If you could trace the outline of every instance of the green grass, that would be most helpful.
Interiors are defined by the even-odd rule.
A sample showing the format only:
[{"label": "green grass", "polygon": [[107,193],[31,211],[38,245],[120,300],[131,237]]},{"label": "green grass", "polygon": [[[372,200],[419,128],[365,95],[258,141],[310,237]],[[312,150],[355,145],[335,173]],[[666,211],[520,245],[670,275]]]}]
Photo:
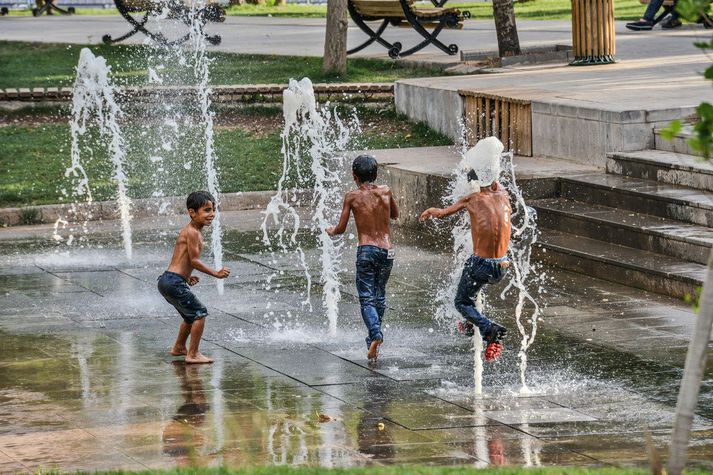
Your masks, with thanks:
[{"label": "green grass", "polygon": [[[211,67],[211,83],[216,85],[245,84],[287,83],[290,78],[310,77],[313,82],[392,82],[401,78],[435,76],[443,73],[425,68],[412,69],[399,62],[358,58],[349,58],[347,76],[326,76],[321,72],[322,60],[316,57],[289,57],[269,55],[254,55],[211,52],[210,57],[214,60]],[[27,87],[72,86],[80,51],[85,46],[47,43],[31,43],[0,41],[0,88],[16,87]],[[147,82],[147,55],[161,55],[160,51],[139,45],[87,46],[97,55],[103,56],[112,67],[113,75],[119,85],[141,85]],[[167,69],[175,68],[178,76],[178,67],[172,58],[166,58],[164,64]],[[151,64],[159,64],[163,58],[159,57]],[[31,58],[31,68],[27,63]]]},{"label": "green grass", "polygon": [[[234,6],[227,9],[227,14],[233,16],[262,16],[312,18],[326,18],[326,5],[289,4],[281,6],[274,6],[274,0],[267,0],[266,5],[252,5]],[[540,20],[553,19],[571,19],[571,0],[531,0],[529,1],[515,3],[516,19],[536,19]],[[640,18],[645,8],[638,0],[618,0],[615,5],[616,20],[628,20]],[[456,5],[461,9],[470,11],[473,19],[492,19],[492,3],[466,3]],[[105,10],[95,9],[80,9],[77,13],[89,15],[118,13],[112,9]],[[29,15],[29,11],[19,11],[10,13],[14,15]]]},{"label": "green grass", "polygon": [[[0,207],[23,207],[31,205],[57,203],[66,198],[62,190],[71,191],[70,181],[64,178],[64,172],[69,164],[69,126],[63,123],[31,124],[38,118],[36,111],[25,117],[30,123],[0,127],[0,142],[4,151],[0,158]],[[279,126],[259,134],[240,129],[216,129],[216,142],[221,188],[224,192],[273,190],[282,171],[281,144]],[[172,162],[193,163],[190,170],[174,166],[156,183],[153,172],[160,165],[150,161],[151,150],[147,145],[152,137],[142,135],[143,127],[127,125],[123,130],[128,143],[126,147],[130,194],[134,198],[150,197],[158,185],[166,194],[184,195],[186,190],[195,187],[196,172],[202,165],[197,157],[201,156],[200,141],[188,131],[173,153],[175,158]],[[351,149],[430,146],[451,144],[449,139],[431,130],[423,124],[411,124],[391,110],[360,109],[358,113],[365,132],[352,145]],[[83,156],[95,200],[113,199],[115,188],[112,179],[112,168],[108,163],[102,147],[92,138],[97,153],[92,157]],[[277,124],[280,120],[281,109],[253,108],[240,113],[273,115]],[[17,112],[10,117],[18,120],[23,118]]]}]

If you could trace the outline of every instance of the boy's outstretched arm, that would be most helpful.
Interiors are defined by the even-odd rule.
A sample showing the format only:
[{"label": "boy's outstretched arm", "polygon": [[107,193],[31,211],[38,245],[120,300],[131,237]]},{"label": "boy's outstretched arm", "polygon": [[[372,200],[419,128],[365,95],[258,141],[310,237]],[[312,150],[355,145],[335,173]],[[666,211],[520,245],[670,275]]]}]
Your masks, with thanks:
[{"label": "boy's outstretched arm", "polygon": [[389,192],[390,206],[390,218],[394,220],[399,218],[399,213],[397,205],[393,196],[393,194],[390,190]]},{"label": "boy's outstretched arm", "polygon": [[201,249],[198,231],[197,231],[187,233],[186,237],[188,254],[191,265],[194,269],[216,278],[223,279],[230,275],[230,268],[224,267],[217,271],[206,265],[200,260],[200,251]]},{"label": "boy's outstretched arm", "polygon": [[351,198],[349,194],[347,194],[344,199],[343,208],[340,218],[339,223],[335,226],[330,227],[326,229],[326,233],[330,236],[333,236],[343,234],[346,230],[350,214],[351,208]]},{"label": "boy's outstretched arm", "polygon": [[462,198],[452,205],[446,208],[442,209],[433,207],[426,210],[422,213],[419,219],[422,221],[424,221],[429,218],[436,218],[440,219],[451,215],[466,208],[467,202],[467,197]]}]

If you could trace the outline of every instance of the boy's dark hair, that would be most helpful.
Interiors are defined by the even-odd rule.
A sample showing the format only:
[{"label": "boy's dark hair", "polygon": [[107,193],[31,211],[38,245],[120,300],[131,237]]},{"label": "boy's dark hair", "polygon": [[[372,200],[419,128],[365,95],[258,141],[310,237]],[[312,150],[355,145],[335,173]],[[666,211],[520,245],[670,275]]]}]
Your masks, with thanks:
[{"label": "boy's dark hair", "polygon": [[189,194],[187,198],[186,203],[187,209],[197,210],[207,202],[211,202],[215,207],[216,203],[215,198],[209,192],[205,191],[196,191]]},{"label": "boy's dark hair", "polygon": [[352,167],[353,172],[362,183],[372,182],[376,180],[378,164],[374,156],[365,154],[356,157],[353,162]]}]

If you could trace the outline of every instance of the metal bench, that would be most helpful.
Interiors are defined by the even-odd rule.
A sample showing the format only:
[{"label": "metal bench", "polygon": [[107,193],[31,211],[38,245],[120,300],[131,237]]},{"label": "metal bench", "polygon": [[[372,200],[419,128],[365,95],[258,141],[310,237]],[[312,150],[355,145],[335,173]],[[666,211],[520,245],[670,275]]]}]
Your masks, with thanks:
[{"label": "metal bench", "polygon": [[[124,40],[140,32],[163,45],[173,45],[185,42],[190,36],[190,32],[176,39],[170,40],[160,33],[154,33],[147,28],[147,24],[151,16],[160,13],[166,6],[169,10],[172,18],[178,19],[190,27],[194,17],[203,25],[208,22],[221,22],[225,20],[225,9],[217,2],[206,2],[205,6],[192,10],[190,0],[184,2],[180,0],[113,0],[121,16],[134,28],[127,33],[117,38],[113,38],[108,34],[104,35],[102,39],[105,44],[113,44]],[[203,33],[209,43],[216,45],[221,42],[221,37],[217,35],[210,35]]]},{"label": "metal bench", "polygon": [[[460,49],[454,44],[446,45],[436,38],[444,28],[451,29],[462,29],[464,19],[470,18],[470,13],[453,8],[447,8],[443,7],[447,0],[431,0],[433,7],[424,8],[415,6],[415,0],[348,0],[348,11],[355,24],[370,37],[364,43],[348,51],[347,54],[353,54],[376,42],[386,48],[390,57],[394,59],[412,54],[431,44],[437,47],[449,55],[456,55]],[[400,42],[390,43],[381,37],[388,25],[412,28],[425,39],[411,48],[404,50]],[[382,21],[376,29],[372,29],[367,23],[373,21]]]}]

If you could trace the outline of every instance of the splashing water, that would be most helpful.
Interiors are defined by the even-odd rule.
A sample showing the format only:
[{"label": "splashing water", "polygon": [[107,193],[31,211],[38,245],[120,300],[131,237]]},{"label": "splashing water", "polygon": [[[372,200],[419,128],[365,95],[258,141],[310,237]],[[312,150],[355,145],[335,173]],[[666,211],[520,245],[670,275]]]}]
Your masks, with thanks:
[{"label": "splashing water", "polygon": [[[210,109],[211,104],[209,83],[210,75],[209,68],[211,62],[206,53],[207,41],[203,33],[203,23],[198,20],[196,13],[196,3],[192,3],[192,19],[189,39],[193,60],[194,70],[198,79],[197,92],[205,145],[205,167],[208,190],[217,201],[215,215],[212,225],[211,245],[215,268],[219,269],[222,267],[223,257],[221,221],[219,202],[218,176],[216,168],[216,156],[214,142],[213,113]],[[222,295],[224,291],[224,282],[221,278],[216,280],[218,293]]]},{"label": "splashing water", "polygon": [[[72,164],[66,173],[77,182],[73,193],[91,204],[93,199],[87,175],[80,159],[80,137],[86,133],[89,119],[97,116],[101,135],[110,137],[109,156],[115,167],[115,178],[118,183],[118,201],[121,212],[124,241],[129,258],[131,253],[130,202],[126,195],[127,174],[124,170],[127,149],[131,147],[132,162],[125,167],[152,180],[151,197],[160,198],[169,193],[185,195],[187,190],[207,189],[216,199],[220,200],[214,140],[214,129],[209,86],[211,61],[207,53],[207,41],[203,33],[203,22],[198,11],[205,6],[203,2],[194,2],[186,16],[188,30],[186,45],[170,44],[158,44],[147,38],[144,50],[148,73],[146,81],[153,89],[147,99],[148,104],[132,103],[131,123],[127,125],[140,124],[134,134],[141,139],[138,144],[125,144],[118,122],[123,115],[116,103],[109,75],[111,71],[103,58],[95,58],[89,50],[83,50],[77,72],[72,123]],[[218,207],[212,223],[211,248],[215,267],[222,267],[223,259],[221,215]],[[159,29],[170,29],[175,20],[170,20],[169,10],[165,8],[153,17]],[[170,202],[158,199],[156,205],[156,214],[164,213]],[[66,223],[59,219],[55,225],[55,240],[64,240],[59,234],[60,226],[66,227]],[[218,294],[223,294],[223,280],[217,279]],[[203,162],[202,168],[193,166],[193,161]],[[90,216],[85,215],[84,230]],[[71,234],[67,242],[74,239]]]},{"label": "splashing water", "polygon": [[[127,177],[124,170],[125,152],[125,144],[119,122],[123,114],[115,99],[115,88],[110,77],[111,70],[103,57],[96,57],[88,48],[82,48],[80,55],[73,92],[72,115],[70,122],[71,140],[71,163],[64,175],[77,181],[73,191],[75,199],[72,208],[73,214],[78,215],[77,201],[82,198],[88,206],[93,200],[88,178],[81,159],[81,137],[87,133],[89,123],[95,120],[102,138],[108,140],[107,149],[109,158],[114,168],[113,177],[117,184],[117,203],[120,213],[122,235],[125,253],[128,259],[132,258],[131,201],[127,194]],[[55,240],[61,240],[57,231],[59,224],[63,221],[60,217],[55,227]],[[86,235],[86,223],[90,216],[85,214],[82,226]]]},{"label": "splashing water", "polygon": [[[344,154],[353,134],[359,131],[359,122],[353,114],[348,121],[342,120],[336,110],[318,106],[311,81],[306,77],[300,81],[290,80],[289,86],[283,93],[283,110],[285,122],[282,134],[283,171],[277,186],[277,191],[266,208],[262,225],[263,241],[267,246],[277,245],[280,252],[286,253],[293,249],[297,254],[307,281],[305,305],[311,308],[310,301],[312,279],[303,249],[297,238],[301,223],[301,219],[297,209],[300,205],[295,190],[313,188],[311,222],[311,231],[316,234],[321,264],[320,282],[323,288],[322,306],[326,311],[330,336],[337,335],[338,304],[341,299],[339,276],[344,237],[330,238],[326,232],[327,227],[336,224],[341,210],[341,202],[344,185],[348,183],[347,158]],[[270,219],[280,227],[271,238],[267,228]]]},{"label": "splashing water", "polygon": [[[531,394],[526,382],[525,374],[527,367],[527,351],[534,341],[537,333],[537,326],[541,313],[540,306],[528,289],[536,288],[535,294],[542,292],[545,275],[531,262],[532,248],[537,241],[539,233],[536,223],[536,215],[535,210],[526,204],[521,190],[516,182],[515,169],[512,151],[503,155],[501,182],[508,190],[514,203],[512,216],[512,237],[508,252],[512,270],[508,274],[508,278],[506,286],[501,293],[502,300],[513,289],[517,295],[517,302],[515,310],[515,316],[518,329],[521,336],[521,343],[518,355],[520,360],[519,366],[521,387],[520,394],[524,396]],[[523,318],[524,307],[528,302],[533,306],[530,315]]]},{"label": "splashing water", "polygon": [[[501,154],[499,167],[503,172],[499,179],[510,195],[513,206],[511,239],[508,249],[508,256],[511,262],[511,271],[506,274],[506,285],[500,296],[503,300],[512,291],[517,292],[517,302],[515,310],[516,323],[521,337],[520,349],[518,353],[521,386],[520,395],[526,395],[530,393],[526,383],[527,351],[534,341],[537,330],[537,322],[540,315],[540,308],[536,300],[528,291],[528,287],[537,286],[537,292],[541,292],[542,286],[538,285],[544,278],[543,273],[536,273],[531,261],[531,250],[537,239],[536,215],[533,209],[527,206],[516,180],[512,152]],[[439,324],[449,326],[461,318],[453,304],[463,267],[466,261],[472,254],[473,248],[469,214],[463,212],[458,214],[451,230],[453,245],[453,256],[446,284],[436,294],[437,310],[435,318]],[[449,206],[468,194],[478,191],[467,179],[466,171],[469,167],[467,156],[467,143],[464,139],[461,143],[461,160],[455,169],[446,194],[443,199],[444,206]],[[482,396],[482,383],[483,363],[482,358],[483,342],[477,329],[473,338],[474,352],[474,390],[476,396]],[[482,313],[485,302],[481,291],[476,298],[476,308]],[[530,303],[534,308],[529,316],[523,320],[523,313],[526,303]],[[484,175],[479,171],[478,176]]]}]

